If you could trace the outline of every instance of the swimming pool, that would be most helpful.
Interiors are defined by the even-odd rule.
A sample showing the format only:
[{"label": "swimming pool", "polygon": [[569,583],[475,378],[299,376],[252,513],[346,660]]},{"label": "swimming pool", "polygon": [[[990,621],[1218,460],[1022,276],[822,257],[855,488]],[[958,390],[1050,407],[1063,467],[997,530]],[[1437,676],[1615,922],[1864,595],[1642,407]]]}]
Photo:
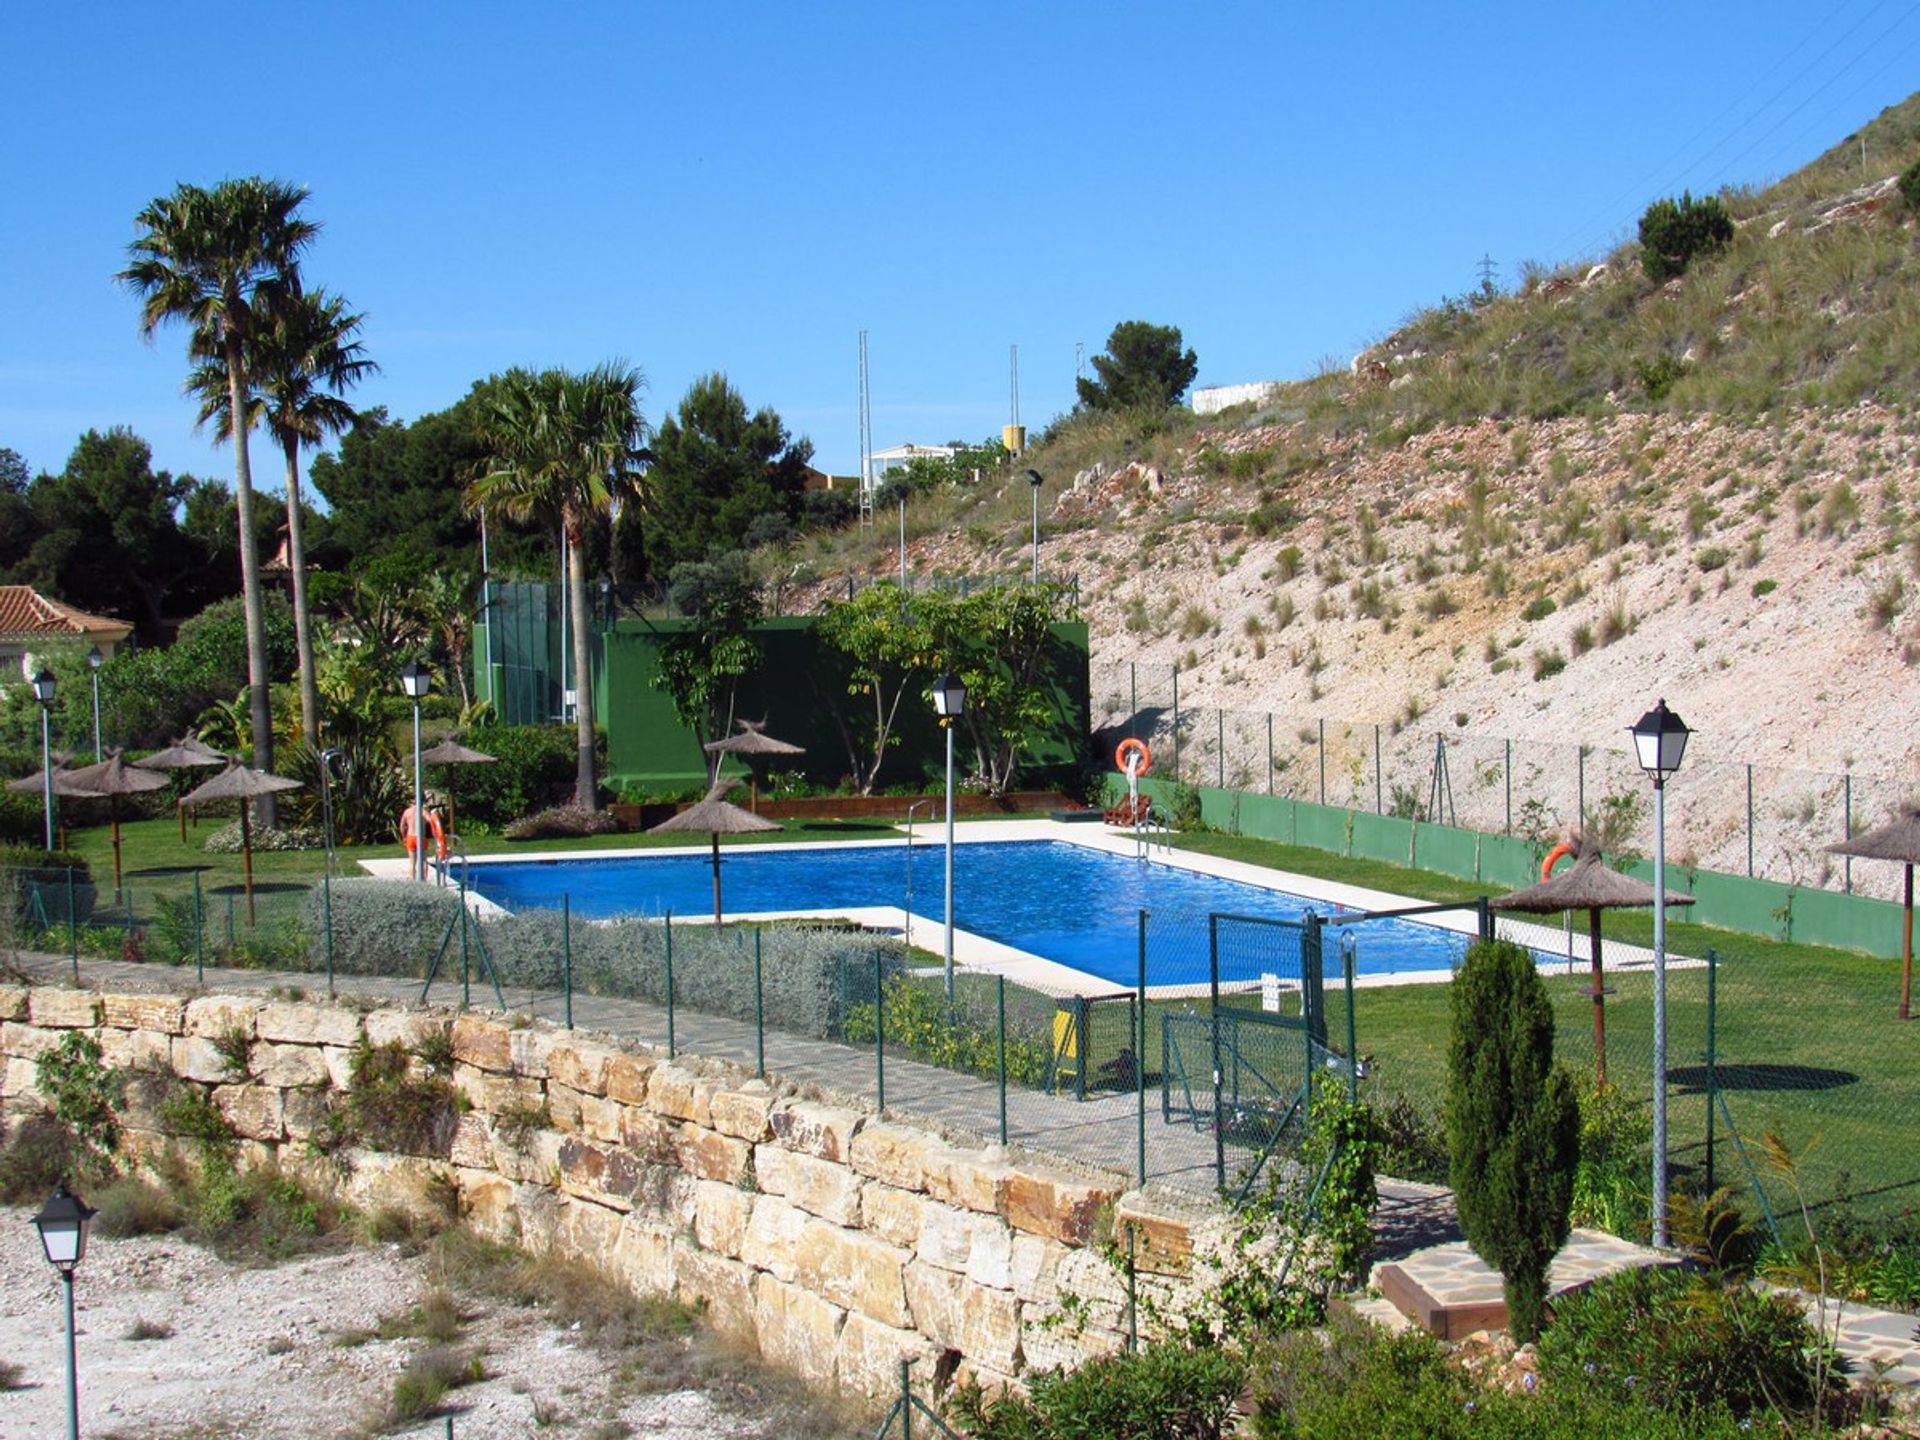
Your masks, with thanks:
[{"label": "swimming pool", "polygon": [[[1216,913],[1298,921],[1310,908],[1325,917],[1340,908],[1284,892],[1055,840],[962,843],[954,848],[956,926],[1121,986],[1138,980],[1138,911],[1149,910],[1149,985],[1206,983],[1209,971],[1207,916]],[[558,908],[564,894],[574,914],[590,918],[711,912],[711,867],[707,854],[475,863],[470,872],[470,887],[508,910]],[[802,849],[736,848],[722,851],[723,890],[728,914],[902,905],[907,885],[907,847],[833,845]],[[1375,920],[1357,926],[1356,971],[1365,974],[1445,971],[1457,964],[1465,941],[1456,933],[1404,920]],[[911,854],[913,913],[937,917],[945,906],[942,847],[916,845]],[[1283,951],[1242,929],[1223,978],[1253,980]],[[1330,933],[1325,947],[1330,974],[1334,973],[1336,941]]]}]

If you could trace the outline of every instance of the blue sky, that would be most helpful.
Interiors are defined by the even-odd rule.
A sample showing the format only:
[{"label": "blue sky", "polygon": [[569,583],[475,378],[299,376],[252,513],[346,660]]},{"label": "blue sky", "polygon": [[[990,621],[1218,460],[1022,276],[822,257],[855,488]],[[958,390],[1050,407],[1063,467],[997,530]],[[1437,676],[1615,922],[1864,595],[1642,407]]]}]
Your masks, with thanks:
[{"label": "blue sky", "polygon": [[1298,376],[1376,339],[1417,306],[1472,288],[1483,252],[1511,282],[1524,259],[1560,260],[1605,249],[1656,195],[1790,171],[1920,85],[1920,4],[1912,0],[1630,0],[1602,5],[896,4],[11,5],[0,19],[9,139],[0,150],[0,442],[55,470],[84,428],[130,424],[175,471],[230,476],[231,459],[193,429],[178,330],[142,344],[132,298],[112,284],[141,206],[178,183],[260,172],[311,187],[310,214],[325,224],[306,273],[367,312],[366,343],[385,371],[354,396],[404,419],[453,403],[474,379],[514,364],[580,366],[619,356],[644,369],[650,418],[667,413],[699,374],[724,369],[754,405],[773,405],[836,472],[857,466],[857,333],[869,332],[874,444],[984,437],[1009,419],[1009,345],[1019,345],[1022,419],[1033,429],[1071,405],[1076,342],[1093,354],[1124,318],[1179,325],[1200,356],[1200,384]]}]

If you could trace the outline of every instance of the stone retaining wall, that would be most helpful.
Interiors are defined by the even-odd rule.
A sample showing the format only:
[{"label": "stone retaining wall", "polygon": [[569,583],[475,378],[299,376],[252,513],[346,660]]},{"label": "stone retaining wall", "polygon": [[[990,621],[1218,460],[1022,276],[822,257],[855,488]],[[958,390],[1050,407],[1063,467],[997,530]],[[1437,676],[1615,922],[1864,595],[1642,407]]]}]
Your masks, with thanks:
[{"label": "stone retaining wall", "polygon": [[[243,1163],[277,1163],[359,1205],[443,1212],[451,1191],[464,1218],[483,1235],[602,1263],[640,1289],[702,1302],[716,1327],[812,1382],[880,1395],[897,1382],[898,1361],[915,1357],[923,1383],[969,1374],[989,1384],[1119,1347],[1127,1324],[1125,1283],[1099,1242],[1132,1231],[1141,1296],[1175,1308],[1188,1285],[1197,1230],[1218,1220],[1149,1202],[1120,1177],[1001,1151],[951,1144],[930,1129],[758,1080],[734,1068],[532,1023],[422,1009],[371,1009],[233,995],[185,997],[0,986],[0,1093],[9,1109],[38,1108],[37,1059],[75,1028],[97,1036],[108,1064],[203,1087],[243,1140]],[[324,1155],[309,1144],[350,1082],[351,1054],[362,1041],[452,1052],[452,1081],[466,1106],[443,1155],[402,1155],[362,1149]],[[169,1144],[145,1095],[165,1087],[132,1084],[124,1118],[136,1154]],[[245,1075],[229,1067],[237,1036],[248,1042]]]}]

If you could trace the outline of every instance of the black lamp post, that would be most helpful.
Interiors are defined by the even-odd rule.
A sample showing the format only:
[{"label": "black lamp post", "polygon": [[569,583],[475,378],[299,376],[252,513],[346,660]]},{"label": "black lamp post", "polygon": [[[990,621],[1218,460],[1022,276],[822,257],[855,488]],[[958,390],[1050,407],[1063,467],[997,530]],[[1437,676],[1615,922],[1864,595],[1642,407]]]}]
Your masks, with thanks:
[{"label": "black lamp post", "polygon": [[945,791],[946,813],[944,957],[945,992],[950,1001],[954,996],[954,727],[965,710],[966,690],[964,685],[950,670],[943,673],[932,689],[934,709],[946,734],[946,782]]},{"label": "black lamp post", "polygon": [[1032,491],[1032,580],[1036,585],[1040,579],[1039,560],[1039,499],[1043,478],[1038,471],[1029,468],[1025,473]]},{"label": "black lamp post", "polygon": [[426,881],[427,825],[424,809],[421,758],[421,701],[428,694],[431,684],[431,672],[415,658],[404,666],[401,673],[403,689],[412,702],[413,722],[413,761],[414,783],[413,825],[414,835],[413,877],[422,882]]},{"label": "black lamp post", "polygon": [[1669,1193],[1667,1163],[1667,1071],[1664,800],[1665,781],[1679,769],[1690,732],[1678,715],[1667,709],[1663,698],[1631,728],[1638,761],[1655,786],[1654,839],[1654,1020],[1653,1163],[1653,1244],[1660,1249],[1669,1245]]},{"label": "black lamp post", "polygon": [[42,726],[43,792],[46,850],[51,853],[55,847],[54,798],[50,752],[50,715],[56,692],[56,681],[52,670],[43,667],[30,681],[32,693],[42,708]]},{"label": "black lamp post", "polygon": [[48,1262],[59,1271],[64,1285],[66,1313],[69,1440],[78,1440],[79,1430],[73,1282],[74,1271],[84,1257],[91,1222],[97,1212],[71,1193],[62,1180],[33,1221],[39,1233]]},{"label": "black lamp post", "polygon": [[98,645],[93,645],[85,658],[91,672],[93,715],[93,737],[96,763],[102,762],[103,756],[101,726],[99,672],[105,658]]}]

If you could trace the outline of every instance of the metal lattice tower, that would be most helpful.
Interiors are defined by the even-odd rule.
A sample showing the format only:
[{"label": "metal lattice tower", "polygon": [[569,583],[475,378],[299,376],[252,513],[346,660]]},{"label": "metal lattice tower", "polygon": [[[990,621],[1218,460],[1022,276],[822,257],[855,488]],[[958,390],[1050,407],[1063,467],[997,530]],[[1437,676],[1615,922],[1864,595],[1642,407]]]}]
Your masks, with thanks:
[{"label": "metal lattice tower", "polygon": [[858,418],[860,457],[858,488],[860,524],[864,527],[874,524],[874,509],[873,478],[871,474],[871,429],[867,331],[861,330],[858,339]]}]

